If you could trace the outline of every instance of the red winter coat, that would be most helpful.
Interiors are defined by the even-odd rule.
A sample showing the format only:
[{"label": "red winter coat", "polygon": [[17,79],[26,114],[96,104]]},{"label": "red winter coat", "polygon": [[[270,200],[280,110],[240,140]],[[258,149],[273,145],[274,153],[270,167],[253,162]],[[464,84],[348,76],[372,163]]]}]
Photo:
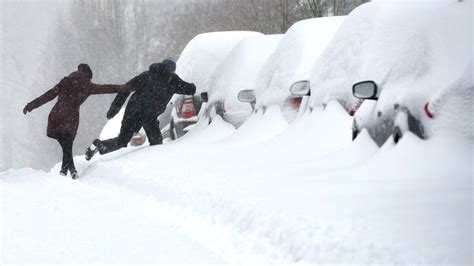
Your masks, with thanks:
[{"label": "red winter coat", "polygon": [[131,91],[132,87],[124,85],[99,85],[92,83],[90,79],[81,71],[75,71],[68,76],[62,79],[58,84],[38,98],[29,103],[26,108],[29,111],[39,107],[52,100],[58,96],[58,100],[52,109],[48,117],[47,136],[53,138],[58,138],[58,135],[67,134],[74,138],[75,138],[79,124],[80,106],[91,94],[121,93]]}]

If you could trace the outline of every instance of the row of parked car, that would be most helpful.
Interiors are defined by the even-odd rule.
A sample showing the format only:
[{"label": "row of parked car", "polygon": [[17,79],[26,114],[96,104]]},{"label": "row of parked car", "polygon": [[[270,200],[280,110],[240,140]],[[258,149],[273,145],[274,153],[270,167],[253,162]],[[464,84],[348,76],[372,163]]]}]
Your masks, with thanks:
[{"label": "row of parked car", "polygon": [[[473,91],[472,72],[472,41],[465,26],[470,24],[471,2],[443,1],[406,3],[394,2],[372,2],[362,5],[346,17],[319,18],[300,21],[294,25],[283,35],[264,35],[253,32],[223,32],[200,34],[187,45],[178,61],[177,73],[184,79],[197,83],[198,96],[176,96],[169,105],[170,111],[159,117],[169,117],[169,122],[162,122],[165,137],[176,139],[186,134],[197,120],[200,112],[211,121],[216,114],[237,128],[251,115],[258,110],[264,111],[271,105],[279,104],[287,122],[292,122],[299,112],[309,112],[316,107],[325,107],[329,101],[338,101],[353,118],[352,135],[354,140],[365,129],[378,145],[382,145],[391,137],[396,144],[408,131],[423,139],[429,138],[438,128],[444,127],[435,120],[447,121],[441,117],[455,117],[456,115],[443,113],[452,110],[445,105],[467,105],[460,109],[471,110],[472,101],[457,101],[455,93],[448,93],[454,90],[463,92],[467,95]],[[208,102],[201,111],[203,100]],[[451,19],[454,13],[456,20]]]}]

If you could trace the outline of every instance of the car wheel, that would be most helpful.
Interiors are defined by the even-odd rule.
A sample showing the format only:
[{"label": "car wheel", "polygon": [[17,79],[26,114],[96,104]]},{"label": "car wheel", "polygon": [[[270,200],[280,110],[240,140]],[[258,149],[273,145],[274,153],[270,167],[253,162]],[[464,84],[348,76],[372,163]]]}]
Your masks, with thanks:
[{"label": "car wheel", "polygon": [[354,118],[352,125],[352,141],[354,141],[357,137],[360,132],[358,128],[356,120]]},{"label": "car wheel", "polygon": [[403,136],[403,133],[401,129],[399,128],[401,127],[396,126],[394,129],[393,135],[393,139],[395,143],[398,143]]},{"label": "car wheel", "polygon": [[169,130],[170,139],[172,140],[176,140],[177,138],[176,130],[175,127],[174,120],[171,120]]},{"label": "car wheel", "polygon": [[406,132],[410,130],[408,123],[408,115],[407,111],[401,110],[396,116],[394,122],[394,124],[392,136],[395,143],[398,143],[403,136],[404,132]]},{"label": "car wheel", "polygon": [[357,137],[359,133],[359,131],[354,129],[352,131],[352,140],[354,141]]}]

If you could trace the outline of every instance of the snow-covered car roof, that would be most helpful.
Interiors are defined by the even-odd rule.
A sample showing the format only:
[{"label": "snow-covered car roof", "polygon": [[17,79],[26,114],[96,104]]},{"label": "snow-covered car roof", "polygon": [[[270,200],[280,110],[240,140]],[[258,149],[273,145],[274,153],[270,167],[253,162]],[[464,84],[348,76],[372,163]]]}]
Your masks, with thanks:
[{"label": "snow-covered car roof", "polygon": [[264,35],[245,38],[237,44],[224,61],[217,67],[210,80],[209,87],[209,102],[224,100],[227,113],[246,111],[251,109],[250,104],[240,102],[237,97],[240,90],[255,89],[258,75],[263,65],[276,48],[283,35]]},{"label": "snow-covered car roof", "polygon": [[352,96],[352,84],[364,80],[374,80],[382,91],[378,101],[379,106],[393,107],[394,101],[409,105],[420,105],[420,100],[430,100],[430,95],[439,94],[439,90],[447,89],[453,81],[458,80],[472,60],[472,1],[461,2],[444,0],[433,1],[379,1],[367,3],[358,7],[347,18],[328,47],[315,63],[311,77],[312,98],[311,105],[317,105],[333,99],[346,100],[349,104],[355,100]]},{"label": "snow-covered car roof", "polygon": [[269,105],[282,103],[289,95],[289,86],[296,81],[304,79],[308,79],[311,67],[333,37],[337,30],[344,20],[345,17],[327,17],[303,20],[296,23],[287,31],[279,43],[277,48],[264,65],[260,73],[257,82],[256,92],[257,100],[257,107],[263,105]]},{"label": "snow-covered car roof", "polygon": [[248,31],[229,31],[225,32],[215,32],[199,34],[192,39],[186,46],[178,59],[176,73],[185,81],[194,83],[197,87],[196,92],[199,93],[208,90],[210,77],[216,68],[228,55],[238,42],[245,38],[252,36],[261,36],[261,33]]}]

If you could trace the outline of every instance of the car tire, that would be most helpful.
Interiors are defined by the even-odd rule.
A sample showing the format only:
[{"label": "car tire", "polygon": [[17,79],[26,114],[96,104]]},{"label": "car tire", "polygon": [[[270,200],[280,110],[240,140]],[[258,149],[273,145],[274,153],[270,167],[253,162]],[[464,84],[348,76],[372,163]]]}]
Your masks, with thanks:
[{"label": "car tire", "polygon": [[359,131],[354,129],[352,131],[352,141],[354,141],[357,137],[359,133]]},{"label": "car tire", "polygon": [[409,122],[409,114],[406,108],[401,110],[396,114],[394,121],[394,124],[392,136],[395,144],[399,143],[399,142],[402,138],[405,132],[406,132],[410,131]]},{"label": "car tire", "polygon": [[392,134],[393,138],[393,139],[396,144],[402,139],[403,135],[403,133],[399,126],[396,126],[394,129],[393,136]]},{"label": "car tire", "polygon": [[356,120],[354,118],[352,125],[351,130],[352,128],[352,141],[354,141],[357,137],[360,132],[358,127],[357,124]]},{"label": "car tire", "polygon": [[176,130],[175,127],[174,120],[171,120],[169,130],[170,139],[172,140],[176,140],[177,138]]}]

